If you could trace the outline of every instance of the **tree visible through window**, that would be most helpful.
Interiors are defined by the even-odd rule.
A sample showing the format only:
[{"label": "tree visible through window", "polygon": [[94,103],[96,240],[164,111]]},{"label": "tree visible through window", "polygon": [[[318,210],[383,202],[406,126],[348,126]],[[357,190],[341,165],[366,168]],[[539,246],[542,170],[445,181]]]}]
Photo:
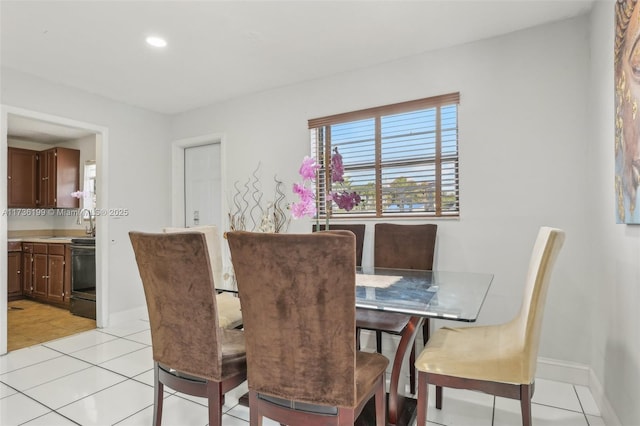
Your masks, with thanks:
[{"label": "tree visible through window", "polygon": [[[320,201],[319,217],[344,217],[361,216],[382,217],[405,216],[454,217],[459,215],[458,142],[458,115],[459,93],[444,95],[309,120],[312,151],[321,166],[316,184],[316,195]],[[343,157],[345,182],[342,187],[359,192],[362,202],[351,211],[345,212],[326,199],[326,194],[331,191],[330,166],[330,154],[336,147]]]}]

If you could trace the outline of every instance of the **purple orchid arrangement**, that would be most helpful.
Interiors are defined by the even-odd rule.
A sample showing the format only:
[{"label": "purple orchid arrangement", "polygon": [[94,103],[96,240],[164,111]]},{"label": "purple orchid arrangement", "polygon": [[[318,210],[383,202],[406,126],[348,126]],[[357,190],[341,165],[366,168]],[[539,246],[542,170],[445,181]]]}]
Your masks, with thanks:
[{"label": "purple orchid arrangement", "polygon": [[[329,199],[334,201],[341,210],[350,211],[361,202],[361,196],[355,191],[350,192],[344,189],[340,191],[332,191],[329,195]],[[344,168],[341,154],[338,152],[338,148],[334,146],[334,153],[331,159],[331,173],[332,183],[337,183],[344,184]]]},{"label": "purple orchid arrangement", "polygon": [[[307,187],[307,183],[315,182],[316,174],[320,166],[313,157],[305,156],[299,172],[303,179],[302,183],[295,183],[293,186],[293,192],[299,196],[299,201],[290,205],[292,217],[297,219],[306,216],[313,217],[317,212],[316,202],[313,189],[311,187]],[[327,195],[327,199],[335,202],[339,208],[347,211],[351,210],[360,203],[361,199],[358,193],[354,191],[350,192],[344,189],[340,191],[333,191]],[[344,167],[341,154],[340,155],[336,146],[334,152],[331,158],[331,179],[332,183],[344,184]]]},{"label": "purple orchid arrangement", "polygon": [[316,172],[320,167],[316,162],[315,158],[307,156],[305,156],[301,166],[299,172],[303,179],[302,183],[295,183],[293,186],[293,192],[299,196],[300,200],[290,205],[292,217],[297,219],[306,216],[313,217],[317,211],[313,189],[311,187],[307,187],[307,183],[315,182]]}]

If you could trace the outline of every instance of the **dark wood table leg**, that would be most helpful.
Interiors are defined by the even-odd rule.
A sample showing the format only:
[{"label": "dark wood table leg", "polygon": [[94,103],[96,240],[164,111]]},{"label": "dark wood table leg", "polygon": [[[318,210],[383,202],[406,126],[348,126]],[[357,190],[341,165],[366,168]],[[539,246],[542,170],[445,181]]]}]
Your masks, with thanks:
[{"label": "dark wood table leg", "polygon": [[393,362],[389,391],[388,416],[389,424],[393,425],[397,424],[403,407],[401,405],[404,401],[404,397],[399,396],[399,381],[402,364],[406,355],[413,347],[417,333],[424,319],[420,317],[412,317],[402,333],[401,337]]}]

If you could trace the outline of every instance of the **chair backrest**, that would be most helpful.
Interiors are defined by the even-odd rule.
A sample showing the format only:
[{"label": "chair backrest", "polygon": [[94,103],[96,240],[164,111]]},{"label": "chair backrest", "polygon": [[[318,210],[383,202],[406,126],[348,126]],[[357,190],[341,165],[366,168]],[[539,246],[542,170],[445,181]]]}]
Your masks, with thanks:
[{"label": "chair backrest", "polygon": [[[356,244],[355,248],[356,252],[356,266],[361,266],[362,264],[363,250],[366,226],[365,224],[329,224],[329,230],[345,230],[353,232],[355,236],[356,240],[355,239]],[[326,224],[319,224],[319,230],[315,223],[312,227],[312,232],[318,231],[318,230],[322,231],[326,230]]]},{"label": "chair backrest", "polygon": [[523,353],[522,373],[526,379],[533,380],[535,376],[543,315],[547,292],[553,268],[565,238],[565,232],[559,229],[547,227],[542,227],[539,231],[531,256],[526,281],[521,308],[518,316],[507,325],[512,328],[512,341]]},{"label": "chair backrest", "polygon": [[204,234],[206,238],[207,246],[215,283],[217,287],[221,287],[224,282],[224,274],[223,270],[220,235],[218,229],[215,225],[206,225],[202,226],[192,227],[187,228],[173,227],[167,227],[163,228],[163,232],[167,233],[184,232],[200,232]]},{"label": "chair backrest", "polygon": [[236,276],[244,322],[249,389],[266,395],[308,403],[335,406],[353,406],[355,399],[355,237],[350,231],[335,231],[301,234],[274,234],[235,231],[226,233]]},{"label": "chair backrest", "polygon": [[195,232],[150,234],[133,231],[129,233],[144,290],[150,323],[152,342],[153,360],[166,366],[192,375],[217,381],[221,380],[222,353],[216,301],[214,294],[214,285],[207,245],[204,234]]},{"label": "chair backrest", "polygon": [[374,266],[388,268],[432,270],[434,257],[437,227],[435,224],[427,224],[407,225],[384,223],[379,223],[375,225],[374,250]]}]

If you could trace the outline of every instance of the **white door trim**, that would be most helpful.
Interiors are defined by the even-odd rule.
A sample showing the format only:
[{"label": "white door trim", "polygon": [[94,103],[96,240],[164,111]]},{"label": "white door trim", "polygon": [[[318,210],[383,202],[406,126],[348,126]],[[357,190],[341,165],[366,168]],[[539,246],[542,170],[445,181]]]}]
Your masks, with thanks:
[{"label": "white door trim", "polygon": [[[226,169],[225,136],[222,134],[207,134],[203,135],[179,140],[172,142],[172,226],[177,227],[184,227],[185,223],[184,211],[185,207],[184,180],[185,176],[184,165],[184,152],[186,148],[216,143],[220,143],[221,187],[221,192],[224,193],[226,186]],[[228,219],[225,213],[225,200],[222,196],[220,210],[223,226],[227,223]]]},{"label": "white door trim", "polygon": [[[109,180],[108,171],[108,128],[94,124],[6,105],[0,105],[0,121],[1,125],[0,140],[0,212],[5,213],[7,209],[7,146],[8,115],[11,114],[62,125],[84,129],[96,133],[97,195],[97,206],[108,206],[108,184]],[[98,216],[96,220],[96,294],[98,302],[96,308],[96,322],[98,327],[105,327],[109,325],[108,275],[109,232],[108,228],[109,224],[107,216]],[[7,276],[4,272],[0,277],[0,355],[5,354],[7,350]],[[7,253],[7,214],[0,214],[0,253]],[[0,258],[0,270],[7,271],[7,256],[3,254]]]}]

